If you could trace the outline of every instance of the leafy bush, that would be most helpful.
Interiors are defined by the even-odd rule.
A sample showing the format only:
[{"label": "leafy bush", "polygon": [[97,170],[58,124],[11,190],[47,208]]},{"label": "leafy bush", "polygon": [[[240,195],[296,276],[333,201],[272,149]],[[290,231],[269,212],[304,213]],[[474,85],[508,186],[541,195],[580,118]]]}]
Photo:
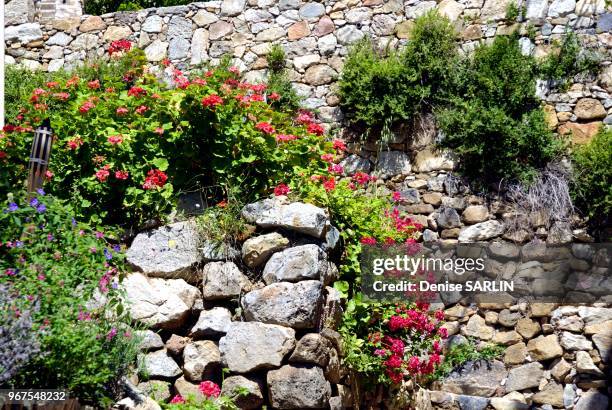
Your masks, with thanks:
[{"label": "leafy bush", "polygon": [[476,342],[472,339],[468,339],[468,342],[452,346],[445,356],[441,364],[431,376],[432,379],[439,379],[446,376],[466,363],[471,361],[486,360],[492,360],[501,356],[505,349],[501,346],[493,344],[488,344],[480,349],[476,346]]},{"label": "leafy bush", "polygon": [[273,45],[267,57],[269,71],[268,76],[268,90],[270,94],[275,93],[281,97],[273,102],[274,106],[279,108],[284,108],[288,110],[297,110],[300,106],[302,98],[296,92],[289,79],[286,68],[286,60],[284,51],[280,45]]},{"label": "leafy bush", "polygon": [[611,224],[610,216],[612,215],[612,149],[612,130],[600,130],[589,144],[577,147],[573,153],[574,175],[572,194],[574,202],[583,213],[590,218],[593,226],[603,229]]},{"label": "leafy bush", "polygon": [[[0,232],[0,285],[17,297],[22,309],[28,310],[32,320],[31,329],[40,347],[40,354],[31,353],[26,364],[17,371],[9,384],[23,388],[58,388],[67,389],[85,401],[100,402],[110,395],[115,383],[136,355],[136,339],[129,334],[129,320],[120,302],[120,294],[115,285],[123,259],[120,249],[112,247],[104,238],[104,233],[91,231],[88,227],[75,221],[69,208],[42,192],[28,200],[18,196],[3,204],[0,214],[0,224],[3,228]],[[21,314],[13,310],[14,315]]]},{"label": "leafy bush", "polygon": [[441,17],[433,10],[416,19],[411,34],[411,40],[402,51],[385,50],[381,51],[376,50],[368,38],[358,43],[350,50],[339,81],[339,93],[341,105],[350,123],[364,125],[370,128],[379,126],[385,121],[411,120],[413,116],[436,102],[449,79],[449,70],[457,56],[456,35],[448,19]]},{"label": "leafy bush", "polygon": [[522,56],[517,36],[498,36],[492,44],[479,47],[472,57],[459,66],[459,73],[447,106],[437,111],[437,121],[445,136],[441,143],[442,147],[451,148],[459,156],[461,169],[465,175],[486,183],[502,180],[528,181],[534,177],[537,169],[541,169],[561,151],[561,145],[547,125],[535,93],[535,81],[538,68],[534,57]]},{"label": "leafy bush", "polygon": [[[53,81],[35,89],[28,98],[16,124],[7,126],[0,140],[0,178],[6,185],[0,187],[0,195],[5,194],[9,187],[19,185],[25,179],[33,129],[45,117],[49,118],[56,137],[51,156],[48,189],[56,196],[73,199],[78,213],[99,222],[137,224],[146,219],[159,218],[173,206],[175,190],[192,191],[201,187],[226,184],[238,189],[245,202],[292,175],[294,166],[324,164],[319,157],[327,147],[322,136],[324,129],[309,116],[307,121],[299,121],[292,112],[275,108],[268,102],[281,96],[264,94],[267,86],[242,83],[235,67],[194,74],[189,78],[178,70],[167,68],[176,87],[170,88],[150,73],[143,72],[143,53],[139,50],[131,50],[123,57],[106,64],[83,68],[80,73],[66,80]],[[123,40],[111,45],[116,50],[127,50],[131,45]]]},{"label": "leafy bush", "polygon": [[130,11],[155,7],[165,7],[188,4],[192,2],[188,0],[85,0],[83,6],[85,14],[100,15],[117,11]]}]

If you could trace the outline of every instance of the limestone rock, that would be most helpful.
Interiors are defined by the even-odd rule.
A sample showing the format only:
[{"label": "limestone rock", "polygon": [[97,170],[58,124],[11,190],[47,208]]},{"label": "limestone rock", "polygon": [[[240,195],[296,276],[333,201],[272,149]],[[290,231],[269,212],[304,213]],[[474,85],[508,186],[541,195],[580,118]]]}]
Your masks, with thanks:
[{"label": "limestone rock", "polygon": [[242,215],[248,222],[255,223],[264,228],[284,228],[319,238],[323,236],[326,230],[329,220],[323,209],[317,207],[311,204],[301,203],[297,202],[288,204],[282,201],[281,197],[277,197],[257,202],[246,206],[242,211]]},{"label": "limestone rock", "polygon": [[456,21],[463,12],[465,6],[459,3],[454,0],[444,0],[438,4],[438,13],[443,16],[445,16],[451,21]]},{"label": "limestone rock", "polygon": [[496,390],[500,388],[502,380],[507,376],[507,372],[503,363],[499,361],[495,360],[489,363],[486,361],[482,360],[474,362],[468,362],[463,366],[461,371],[454,371],[442,381],[441,390],[457,394],[472,395],[490,397],[495,394]]},{"label": "limestone rock", "polygon": [[470,242],[485,241],[501,235],[506,230],[503,224],[495,220],[490,220],[488,221],[479,223],[462,229],[459,235],[459,242]]},{"label": "limestone rock", "polygon": [[144,351],[157,350],[163,348],[164,344],[159,334],[149,330],[136,331],[136,337],[140,339],[139,349]]},{"label": "limestone rock", "polygon": [[564,382],[565,378],[569,373],[572,369],[572,367],[565,359],[561,358],[551,369],[551,374],[555,380],[559,382]]},{"label": "limestone rock", "polygon": [[311,367],[301,366],[286,365],[277,370],[268,371],[267,380],[270,403],[274,408],[283,409],[319,409],[326,408],[328,401],[331,396],[331,387],[329,383],[325,378],[323,371],[320,367],[315,366]]},{"label": "limestone rock", "polygon": [[109,26],[106,30],[103,36],[103,41],[110,42],[123,39],[127,39],[132,33],[131,29],[129,27],[121,26]]},{"label": "limestone rock", "polygon": [[38,40],[42,39],[43,35],[41,28],[39,23],[25,23],[20,25],[5,27],[4,37],[5,41],[9,43],[14,42],[27,43]]},{"label": "limestone rock", "polygon": [[443,207],[439,209],[436,218],[439,226],[446,229],[455,228],[461,226],[461,220],[459,215],[454,208]]},{"label": "limestone rock", "polygon": [[195,223],[189,221],[172,224],[138,234],[126,253],[127,260],[133,267],[149,276],[172,278],[182,278],[188,281],[194,281],[195,277],[193,269],[201,260],[199,235]]},{"label": "limestone rock", "polygon": [[576,6],[576,0],[555,0],[549,5],[548,16],[551,17],[563,17],[573,12]]},{"label": "limestone rock", "polygon": [[335,80],[338,74],[334,69],[327,65],[323,64],[320,64],[309,67],[304,75],[304,81],[308,84],[312,85],[317,86],[328,84]]},{"label": "limestone rock", "polygon": [[578,101],[574,110],[574,114],[577,116],[579,120],[590,120],[603,119],[607,115],[606,111],[604,107],[599,100],[591,98],[583,98]]},{"label": "limestone rock", "polygon": [[176,356],[182,355],[184,349],[186,345],[190,342],[189,338],[181,336],[174,334],[172,334],[170,338],[166,341],[165,347],[171,355]]},{"label": "limestone rock", "polygon": [[188,284],[182,279],[166,279],[155,278],[149,279],[139,273],[133,272],[123,280],[122,286],[125,290],[127,301],[130,307],[131,317],[151,327],[166,329],[174,329],[180,327],[185,321],[198,300],[201,300],[201,295],[198,289]]},{"label": "limestone rock", "polygon": [[336,36],[341,45],[348,45],[353,43],[359,40],[365,36],[364,31],[360,30],[354,25],[345,25],[337,30]]},{"label": "limestone rock", "polygon": [[137,387],[143,394],[157,401],[166,401],[171,399],[170,384],[169,382],[158,380],[150,380],[150,381],[139,383]]},{"label": "limestone rock", "polygon": [[310,2],[304,4],[299,10],[300,17],[307,19],[313,19],[317,18],[321,16],[325,13],[325,7],[323,4],[315,2]]},{"label": "limestone rock", "polygon": [[225,308],[216,306],[209,310],[205,310],[201,311],[198,321],[192,328],[190,333],[193,338],[200,338],[210,336],[214,337],[225,334],[231,323],[231,312]]},{"label": "limestone rock", "polygon": [[294,351],[288,360],[292,363],[308,363],[317,365],[323,368],[327,366],[329,358],[329,352],[332,347],[331,343],[325,338],[318,333],[308,333],[299,340]]},{"label": "limestone rock", "polygon": [[488,219],[489,213],[487,207],[482,205],[474,205],[466,207],[462,214],[462,218],[466,223],[471,224],[482,222]]},{"label": "limestone rock", "polygon": [[250,289],[250,281],[239,269],[233,262],[210,262],[204,266],[202,273],[203,281],[203,296],[205,300],[210,300],[229,299],[237,297],[244,291]]},{"label": "limestone rock", "polygon": [[577,350],[590,350],[593,348],[592,343],[588,339],[581,335],[577,335],[566,331],[561,334],[561,346],[566,350],[576,351]]},{"label": "limestone rock", "polygon": [[383,151],[379,153],[376,168],[376,174],[385,179],[400,175],[405,175],[411,172],[411,168],[410,159],[406,153],[399,151]]},{"label": "limestone rock", "polygon": [[605,375],[594,363],[591,357],[588,352],[582,351],[576,351],[576,368],[578,373],[589,374],[602,377]]},{"label": "limestone rock", "polygon": [[349,177],[357,172],[370,173],[372,166],[371,162],[367,159],[353,154],[342,160],[340,164],[343,168],[343,173]]},{"label": "limestone rock", "polygon": [[491,20],[496,21],[505,19],[508,6],[513,0],[486,0],[483,7],[481,11],[481,20],[487,22],[485,21]]},{"label": "limestone rock", "polygon": [[541,364],[537,362],[534,362],[514,368],[509,371],[508,378],[505,386],[507,392],[522,390],[539,386],[540,382],[544,375],[544,372]]},{"label": "limestone rock", "polygon": [[525,17],[530,20],[535,19],[543,19],[546,17],[548,9],[548,0],[527,0],[526,4],[526,8]]},{"label": "limestone rock", "polygon": [[243,12],[246,4],[246,0],[224,0],[221,4],[221,16],[235,16]]},{"label": "limestone rock", "polygon": [[245,318],[249,321],[257,321],[265,323],[282,325],[300,329],[312,328],[316,326],[322,303],[322,284],[318,281],[307,280],[296,283],[282,282],[269,285],[261,289],[250,292],[243,297],[242,302]]},{"label": "limestone rock", "polygon": [[158,62],[163,60],[167,55],[168,43],[160,40],[156,39],[150,45],[145,48],[145,54],[148,61],[154,62]]},{"label": "limestone rock", "polygon": [[33,0],[11,0],[5,4],[4,16],[5,20],[4,22],[5,26],[12,26],[32,22],[34,19],[36,9]]},{"label": "limestone rock", "polygon": [[522,318],[517,321],[516,327],[516,331],[522,336],[526,339],[531,339],[541,331],[541,327],[539,323],[528,318]]},{"label": "limestone rock", "polygon": [[146,354],[143,359],[143,371],[148,377],[155,378],[161,378],[165,379],[177,377],[182,374],[181,370],[174,360],[168,355],[165,349]]},{"label": "limestone rock", "polygon": [[290,328],[256,322],[232,322],[225,336],[220,339],[219,346],[223,363],[233,372],[244,373],[260,369],[267,369],[280,366],[283,359],[294,348],[296,343],[294,330]]},{"label": "limestone rock", "polygon": [[555,407],[564,407],[563,396],[564,393],[563,386],[554,382],[549,382],[544,389],[536,393],[532,398],[534,403],[543,404],[549,404]]},{"label": "limestone rock", "polygon": [[521,364],[525,362],[527,354],[527,349],[524,343],[520,342],[510,346],[506,348],[504,358],[504,363],[508,365],[512,365]]},{"label": "limestone rock", "polygon": [[[260,409],[264,402],[263,395],[259,383],[242,376],[232,376],[224,379],[221,391],[221,396],[232,398],[237,407],[245,410]],[[243,394],[245,390],[247,393]]]},{"label": "limestone rock", "polygon": [[141,28],[144,31],[148,33],[158,33],[162,31],[163,20],[161,16],[156,15],[152,15],[148,17],[147,18]]},{"label": "limestone rock", "polygon": [[192,20],[200,27],[203,27],[218,21],[218,19],[217,15],[208,11],[201,9],[193,16]]},{"label": "limestone rock", "polygon": [[590,390],[582,395],[576,404],[573,410],[608,410],[609,401],[608,397],[604,394],[601,393],[596,390]]},{"label": "limestone rock", "polygon": [[191,395],[197,400],[202,400],[204,397],[199,388],[199,383],[193,383],[185,379],[186,378],[182,376],[176,380],[174,384],[174,389],[176,393],[184,397],[188,397],[186,396]]},{"label": "limestone rock", "polygon": [[46,41],[46,45],[51,46],[55,45],[64,47],[68,45],[72,40],[73,38],[70,36],[62,32],[58,32],[52,36]]},{"label": "limestone rock", "polygon": [[494,331],[492,327],[486,325],[485,319],[475,313],[468,321],[466,326],[462,329],[462,333],[466,336],[474,337],[478,338],[482,340],[490,340],[493,336]]},{"label": "limestone rock", "polygon": [[307,244],[286,249],[284,251],[275,253],[266,264],[262,276],[266,284],[283,281],[294,282],[307,279],[312,279],[319,280],[325,276],[328,268],[328,264],[326,255],[320,247],[314,244]]},{"label": "limestone rock", "polygon": [[106,25],[100,16],[88,16],[81,24],[79,27],[79,31],[83,33],[93,31],[97,31],[102,30],[106,28]]},{"label": "limestone rock", "polygon": [[527,348],[532,359],[539,361],[547,360],[562,356],[563,354],[563,350],[559,343],[556,335],[552,334],[547,336],[540,336],[534,339],[528,341]]},{"label": "limestone rock", "polygon": [[221,363],[221,358],[219,349],[213,341],[207,340],[202,341],[196,341],[185,346],[183,353],[183,359],[184,363],[183,368],[186,379],[195,382],[197,382],[208,379],[218,370]]},{"label": "limestone rock", "polygon": [[276,232],[275,232],[250,238],[244,242],[242,249],[242,258],[246,265],[252,268],[258,267],[265,263],[272,254],[286,248],[289,244],[288,239]]}]

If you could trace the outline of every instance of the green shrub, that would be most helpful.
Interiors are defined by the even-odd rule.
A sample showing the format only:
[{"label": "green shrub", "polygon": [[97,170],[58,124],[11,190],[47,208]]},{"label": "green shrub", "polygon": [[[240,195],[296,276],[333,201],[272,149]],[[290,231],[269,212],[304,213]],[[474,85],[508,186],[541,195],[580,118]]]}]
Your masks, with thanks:
[{"label": "green shrub", "polygon": [[472,339],[468,339],[467,343],[458,344],[450,348],[441,364],[432,375],[433,380],[443,378],[469,361],[487,360],[492,360],[501,356],[504,351],[504,347],[499,345],[489,344],[479,349],[476,342]]},{"label": "green shrub", "polygon": [[457,56],[456,35],[448,19],[439,16],[434,10],[416,19],[411,34],[411,40],[402,51],[387,50],[381,51],[376,50],[370,40],[365,39],[358,43],[350,50],[339,81],[339,94],[342,107],[350,124],[364,124],[367,128],[379,127],[387,121],[410,120],[416,114],[436,103],[449,80],[451,73],[448,67],[452,67]]},{"label": "green shrub", "polygon": [[[108,243],[102,232],[95,232],[74,220],[70,208],[41,192],[29,200],[17,195],[3,204],[0,213],[0,273],[0,286],[6,286],[22,301],[22,307],[29,310],[33,322],[32,329],[40,347],[40,354],[33,355],[25,366],[20,368],[9,384],[21,388],[65,388],[84,401],[99,403],[111,396],[115,384],[136,357],[136,338],[130,334],[129,319],[120,302],[121,295],[115,285],[123,263],[122,251]],[[13,314],[20,315],[16,309]]]},{"label": "green shrub", "polygon": [[85,0],[83,6],[85,14],[100,15],[117,11],[130,11],[148,8],[159,7],[165,7],[190,4],[191,0],[108,0]]},{"label": "green shrub", "polygon": [[218,69],[188,77],[176,70],[174,77],[176,87],[170,88],[156,77],[142,71],[142,50],[132,50],[119,60],[84,67],[66,81],[63,75],[56,81],[42,85],[21,101],[25,108],[21,120],[7,128],[0,142],[0,195],[4,195],[8,189],[24,183],[33,129],[47,116],[56,135],[49,167],[48,191],[62,198],[72,198],[78,213],[97,222],[132,225],[148,219],[161,218],[174,204],[174,190],[191,191],[209,186],[227,185],[239,190],[241,198],[247,201],[276,185],[281,180],[290,180],[296,165],[326,165],[319,157],[329,145],[323,138],[324,128],[309,117],[304,121],[296,119],[297,113],[271,105],[271,94],[265,102],[266,84],[257,85],[241,82],[236,68]]},{"label": "green shrub", "polygon": [[274,93],[280,96],[280,98],[272,100],[272,104],[276,107],[292,111],[296,110],[300,107],[302,99],[296,92],[289,79],[286,67],[286,59],[284,51],[280,45],[273,45],[267,57],[267,61],[269,70],[268,75],[268,96]]},{"label": "green shrub", "polygon": [[538,99],[535,95],[537,64],[533,57],[522,56],[517,36],[501,36],[496,38],[492,44],[479,47],[470,58],[462,63],[445,107],[437,110],[437,121],[445,136],[441,143],[443,147],[452,149],[458,157],[461,170],[465,175],[483,183],[501,181],[528,181],[534,177],[536,170],[544,166],[561,151],[561,145],[547,125]]},{"label": "green shrub", "polygon": [[572,194],[575,204],[584,214],[590,218],[593,226],[597,228],[604,228],[611,225],[612,204],[612,130],[608,129],[599,132],[590,143],[577,147],[573,153],[574,177]]}]

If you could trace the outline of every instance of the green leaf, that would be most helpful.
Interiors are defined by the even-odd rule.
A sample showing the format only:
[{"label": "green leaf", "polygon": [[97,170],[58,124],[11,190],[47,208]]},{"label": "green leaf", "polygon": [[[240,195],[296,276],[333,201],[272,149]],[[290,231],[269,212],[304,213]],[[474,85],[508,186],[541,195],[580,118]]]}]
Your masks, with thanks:
[{"label": "green leaf", "polygon": [[152,162],[153,165],[158,169],[162,171],[166,171],[168,168],[169,164],[167,159],[163,158],[155,158]]}]

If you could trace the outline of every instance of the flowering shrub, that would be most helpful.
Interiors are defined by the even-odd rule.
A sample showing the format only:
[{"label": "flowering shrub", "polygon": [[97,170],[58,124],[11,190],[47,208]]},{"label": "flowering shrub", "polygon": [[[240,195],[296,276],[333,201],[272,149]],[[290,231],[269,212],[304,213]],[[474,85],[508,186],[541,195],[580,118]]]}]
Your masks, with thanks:
[{"label": "flowering shrub", "polygon": [[[142,50],[130,49],[130,42],[118,41],[110,45],[113,58],[102,77],[95,75],[95,70],[83,70],[72,77],[50,81],[33,90],[17,118],[11,119],[0,136],[0,178],[9,181],[9,186],[16,186],[25,180],[33,130],[45,118],[49,118],[55,137],[47,178],[47,189],[56,196],[73,199],[78,213],[106,223],[139,223],[145,220],[160,217],[173,206],[176,191],[226,184],[240,189],[245,201],[271,189],[279,182],[290,179],[295,167],[324,167],[321,155],[332,148],[322,139],[323,129],[309,114],[300,121],[298,114],[270,106],[265,84],[242,83],[237,68],[221,66],[211,71],[188,74],[168,66],[164,71],[172,80],[172,88],[142,67]],[[0,195],[6,194],[6,188],[1,186]]]},{"label": "flowering shrub", "polygon": [[355,301],[349,301],[341,332],[347,348],[345,359],[349,365],[366,377],[372,378],[374,382],[387,385],[398,384],[405,380],[422,381],[432,374],[441,362],[442,340],[447,337],[446,329],[441,326],[444,316],[444,311],[428,312],[429,304],[397,306],[378,304],[360,304]]},{"label": "flowering shrub", "polygon": [[162,407],[167,410],[237,410],[239,409],[231,398],[223,396],[221,396],[221,389],[217,384],[211,381],[202,381],[199,386],[199,390],[203,397],[203,399],[198,400],[192,394],[185,398],[179,395],[173,397],[168,404],[163,403]]},{"label": "flowering shrub", "polygon": [[98,402],[108,395],[113,384],[135,357],[136,342],[129,331],[129,321],[119,300],[119,293],[115,288],[123,257],[119,246],[113,246],[106,240],[104,232],[96,232],[72,218],[70,209],[41,191],[29,200],[16,196],[0,206],[0,286],[9,290],[15,302],[5,306],[5,314],[17,320],[27,314],[31,316],[30,328],[40,348],[40,354],[31,353],[27,358],[27,363],[14,374],[10,384],[25,388],[65,388],[85,401]]}]

